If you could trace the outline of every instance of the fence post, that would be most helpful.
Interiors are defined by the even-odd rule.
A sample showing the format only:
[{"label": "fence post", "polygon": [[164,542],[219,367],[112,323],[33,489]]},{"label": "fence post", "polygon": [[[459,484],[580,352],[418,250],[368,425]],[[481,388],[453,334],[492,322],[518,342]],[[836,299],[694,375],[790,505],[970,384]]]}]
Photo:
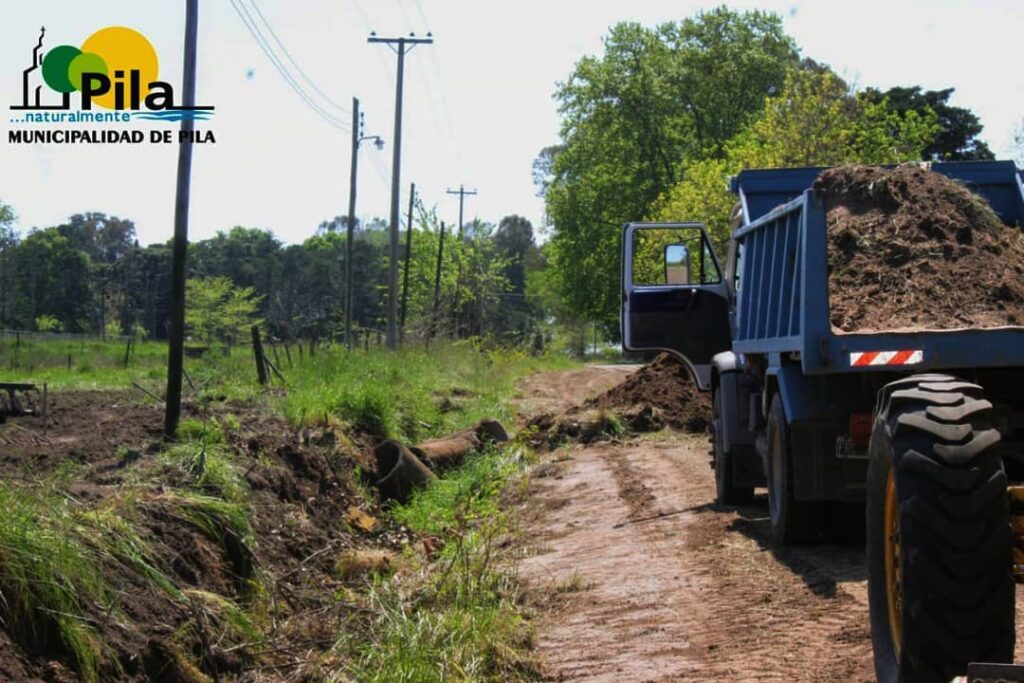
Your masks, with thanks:
[{"label": "fence post", "polygon": [[276,345],[274,342],[272,337],[269,342],[271,347],[274,358],[274,362],[277,367],[280,368],[281,364],[278,353]]},{"label": "fence post", "polygon": [[259,383],[264,387],[267,383],[267,373],[264,361],[263,349],[260,337],[258,326],[253,325],[251,329],[253,347]]}]

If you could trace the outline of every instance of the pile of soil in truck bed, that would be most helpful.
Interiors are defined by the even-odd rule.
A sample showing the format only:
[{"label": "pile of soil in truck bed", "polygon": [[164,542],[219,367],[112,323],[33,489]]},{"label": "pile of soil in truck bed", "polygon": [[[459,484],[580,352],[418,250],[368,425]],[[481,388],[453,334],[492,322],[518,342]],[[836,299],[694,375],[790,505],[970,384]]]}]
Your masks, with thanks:
[{"label": "pile of soil in truck bed", "polygon": [[869,166],[844,166],[823,171],[814,186],[826,196],[831,325],[843,332],[858,332],[1024,325],[1024,232],[1017,226],[1006,226],[983,199],[955,181],[915,165],[904,165],[891,170]]},{"label": "pile of soil in truck bed", "polygon": [[668,426],[684,431],[697,433],[705,431],[710,424],[711,410],[708,395],[699,391],[685,366],[673,356],[667,353],[662,353],[649,363],[617,385],[586,403],[586,407],[614,409],[641,409],[647,407],[655,409],[661,421]]}]

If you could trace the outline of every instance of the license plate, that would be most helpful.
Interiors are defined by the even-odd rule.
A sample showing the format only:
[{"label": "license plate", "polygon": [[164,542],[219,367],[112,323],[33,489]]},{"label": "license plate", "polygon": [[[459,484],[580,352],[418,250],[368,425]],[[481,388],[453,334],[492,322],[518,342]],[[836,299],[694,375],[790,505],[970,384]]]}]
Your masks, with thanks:
[{"label": "license plate", "polygon": [[1024,683],[1024,666],[1011,664],[970,663],[968,667],[966,682],[971,683]]}]

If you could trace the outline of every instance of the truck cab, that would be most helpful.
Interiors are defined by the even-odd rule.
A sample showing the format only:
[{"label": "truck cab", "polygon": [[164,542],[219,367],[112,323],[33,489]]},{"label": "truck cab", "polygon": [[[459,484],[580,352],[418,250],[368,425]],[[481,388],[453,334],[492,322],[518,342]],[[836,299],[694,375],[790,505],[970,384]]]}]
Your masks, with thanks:
[{"label": "truck cab", "polygon": [[[712,460],[719,503],[746,503],[756,487],[766,486],[772,541],[777,544],[823,540],[852,517],[866,532],[871,626],[876,672],[880,681],[935,680],[965,674],[969,661],[1012,662],[1015,613],[1013,581],[1024,582],[1024,378],[1024,326],[843,332],[830,325],[828,250],[825,198],[812,187],[822,168],[746,170],[731,181],[738,202],[729,236],[714,236],[697,223],[631,223],[624,226],[622,245],[622,340],[626,351],[663,350],[680,357],[697,387],[712,394]],[[1024,228],[1024,177],[1012,162],[934,162],[929,168],[959,182],[983,198],[1006,225]],[[948,647],[935,647],[935,631],[947,634]],[[933,577],[945,576],[939,591]]]}]

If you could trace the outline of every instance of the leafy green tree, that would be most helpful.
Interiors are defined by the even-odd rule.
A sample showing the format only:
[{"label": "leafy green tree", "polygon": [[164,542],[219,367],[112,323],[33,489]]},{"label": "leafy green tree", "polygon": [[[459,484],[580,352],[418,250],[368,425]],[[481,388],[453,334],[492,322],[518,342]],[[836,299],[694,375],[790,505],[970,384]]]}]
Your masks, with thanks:
[{"label": "leafy green tree", "polygon": [[220,231],[212,238],[198,242],[189,250],[189,275],[193,277],[205,277],[222,276],[227,277],[238,286],[252,288],[265,299],[277,284],[275,279],[281,247],[280,241],[267,230],[236,226],[227,231]]},{"label": "leafy green tree", "polygon": [[822,166],[856,162],[874,164],[895,163],[920,159],[923,150],[933,140],[938,128],[935,115],[928,110],[923,114],[913,110],[901,112],[889,108],[885,100],[878,101],[849,92],[846,85],[827,69],[802,67],[791,72],[782,91],[776,96],[767,99],[763,113],[726,144],[726,159],[706,159],[690,165],[683,180],[658,199],[649,215],[654,220],[671,221],[689,220],[705,222],[721,254],[730,233],[730,213],[736,199],[728,190],[727,177],[745,168],[765,168],[799,166]]},{"label": "leafy green tree", "polygon": [[865,89],[863,96],[868,101],[876,103],[885,102],[889,108],[901,115],[916,111],[920,116],[926,116],[930,110],[937,118],[939,129],[933,141],[923,149],[923,158],[942,160],[994,160],[994,154],[985,142],[979,139],[983,127],[977,115],[969,109],[950,105],[948,101],[954,92],[954,88],[924,91],[920,86],[907,87],[895,87],[883,92],[873,88]]},{"label": "leafy green tree", "polygon": [[684,104],[687,117],[691,119],[692,133],[686,158],[720,155],[726,142],[761,109],[764,98],[778,91],[788,70],[799,62],[796,43],[784,32],[780,17],[774,13],[759,11],[738,12],[723,5],[677,23],[664,24],[657,29],[673,55],[670,79],[673,90]]},{"label": "leafy green tree", "polygon": [[456,328],[456,336],[469,336],[502,335],[509,331],[509,321],[506,317],[508,300],[513,298],[513,288],[507,277],[513,260],[499,253],[494,236],[494,225],[475,220],[466,232],[464,240],[453,240],[453,257],[457,265],[462,264],[461,273],[456,267],[459,309],[455,312],[460,323]]},{"label": "leafy green tree", "polygon": [[711,236],[718,254],[723,256],[730,232],[730,212],[737,200],[728,188],[728,177],[734,170],[734,164],[725,159],[708,159],[694,163],[689,167],[683,180],[668,190],[653,206],[649,217],[653,220],[667,222],[697,222],[705,224]]},{"label": "leafy green tree", "polygon": [[132,284],[127,290],[132,298],[132,317],[138,320],[146,329],[149,337],[156,339],[167,339],[169,312],[169,297],[171,261],[171,250],[169,244],[153,244],[139,251],[137,264],[133,270]]},{"label": "leafy green tree", "polygon": [[921,159],[923,151],[939,131],[935,114],[928,109],[922,113],[915,110],[899,111],[889,107],[886,99],[876,100],[851,93],[845,83],[827,69],[798,68],[791,71],[780,95],[767,99],[763,113],[726,145],[726,158],[733,169],[825,165],[855,162],[874,164],[893,163]]},{"label": "leafy green tree", "polygon": [[653,201],[678,182],[688,160],[723,154],[725,143],[763,107],[766,96],[782,87],[787,70],[798,62],[796,46],[783,31],[779,17],[758,11],[738,12],[722,7],[649,30],[633,22],[615,25],[605,40],[604,56],[583,58],[556,92],[562,118],[561,144],[544,150],[533,168],[545,196],[547,218],[553,225],[552,241],[566,303],[579,316],[617,328],[619,242],[622,223],[647,214]]},{"label": "leafy green tree", "polygon": [[61,332],[61,322],[52,316],[44,314],[36,318],[35,323],[35,329],[40,332]]},{"label": "leafy green tree", "polygon": [[[20,241],[13,229],[14,213],[0,203],[0,324],[23,328],[44,327],[69,331],[167,338],[169,251],[167,243],[141,247],[134,241],[134,224],[99,213],[77,214],[60,226],[34,231]],[[284,338],[339,339],[345,318],[346,257],[344,217],[324,221],[311,237],[300,244],[283,246],[269,231],[237,227],[196,243],[190,248],[187,319],[191,334],[206,341],[236,342],[253,322],[265,318],[271,334]],[[510,313],[534,314],[520,305],[525,284],[524,263],[536,249],[529,221],[512,215],[499,228],[477,221],[467,225],[464,240],[446,235],[444,268],[441,283],[442,314],[447,321],[454,321],[457,302],[463,333],[498,335],[507,340],[519,337],[529,324]],[[384,330],[388,244],[387,223],[375,218],[357,226],[352,264],[355,285],[353,315],[357,328],[373,331]],[[414,232],[407,323],[408,339],[425,332],[433,313],[434,278],[439,237],[436,211],[421,219]]]},{"label": "leafy green tree", "polygon": [[259,301],[252,287],[238,287],[227,277],[217,276],[208,278],[191,278],[186,281],[186,326],[191,332],[207,342],[220,341],[228,343],[236,343],[246,333],[251,326],[260,322],[257,317]]},{"label": "leafy green tree", "polygon": [[537,312],[527,296],[526,289],[526,277],[531,258],[535,258],[537,247],[535,243],[533,227],[530,221],[518,215],[510,215],[502,218],[493,237],[495,255],[505,260],[505,264],[502,275],[508,286],[508,291],[501,293],[503,299],[500,309],[500,315],[495,317],[490,329],[507,341],[514,342],[525,341],[537,317]]},{"label": "leafy green tree", "polygon": [[88,212],[83,214],[76,214],[70,217],[67,222],[56,227],[57,231],[68,240],[72,247],[87,254],[92,262],[110,264],[122,257],[136,245],[136,232],[134,224],[131,220],[123,219],[97,212]]},{"label": "leafy green tree", "polygon": [[17,246],[15,281],[19,284],[16,296],[16,321],[19,326],[32,325],[40,316],[47,315],[59,320],[64,331],[73,332],[91,332],[94,290],[91,260],[86,253],[75,248],[69,240],[55,227],[30,232]]}]

